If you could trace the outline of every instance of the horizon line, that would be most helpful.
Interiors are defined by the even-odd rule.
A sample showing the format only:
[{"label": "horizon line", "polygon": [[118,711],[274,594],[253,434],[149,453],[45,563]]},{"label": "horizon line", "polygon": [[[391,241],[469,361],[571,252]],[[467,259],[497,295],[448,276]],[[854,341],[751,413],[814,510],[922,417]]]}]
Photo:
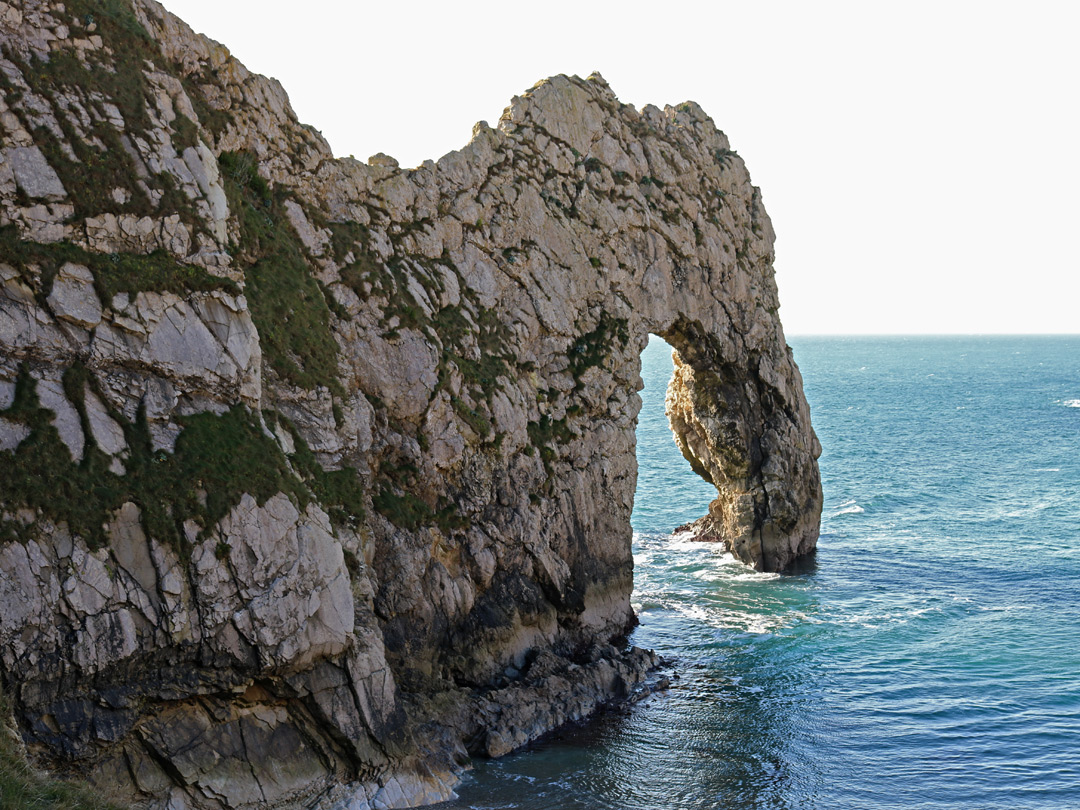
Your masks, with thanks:
[{"label": "horizon line", "polygon": [[918,337],[1080,337],[1080,332],[912,332],[908,333],[902,332],[796,332],[784,334],[787,337],[901,337],[905,338]]}]

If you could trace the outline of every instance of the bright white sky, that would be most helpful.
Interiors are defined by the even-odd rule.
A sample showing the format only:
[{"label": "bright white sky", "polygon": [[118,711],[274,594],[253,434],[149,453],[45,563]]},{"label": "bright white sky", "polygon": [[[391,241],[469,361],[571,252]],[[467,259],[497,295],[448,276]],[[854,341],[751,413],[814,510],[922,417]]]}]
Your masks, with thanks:
[{"label": "bright white sky", "polygon": [[711,2],[445,2],[441,3],[248,0],[163,0],[195,29],[227,45],[246,66],[282,81],[300,118],[324,132],[336,154],[364,158],[382,150],[409,167],[465,145],[476,120],[496,121],[511,97],[551,74],[601,72],[622,100],[638,106],[696,100],[727,134],[759,185],[778,234],[776,267],[786,333],[1080,333],[1080,266],[1076,241],[1080,217],[1080,2],[1013,2],[827,2],[746,0]]}]

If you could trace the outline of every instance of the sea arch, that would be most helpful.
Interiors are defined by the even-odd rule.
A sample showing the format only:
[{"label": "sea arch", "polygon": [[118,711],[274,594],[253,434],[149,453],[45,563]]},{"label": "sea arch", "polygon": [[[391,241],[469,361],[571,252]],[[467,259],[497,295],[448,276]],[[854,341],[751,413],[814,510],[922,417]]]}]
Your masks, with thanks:
[{"label": "sea arch", "polygon": [[672,347],[673,373],[667,388],[665,408],[675,443],[693,471],[716,488],[716,496],[709,504],[707,513],[691,525],[696,537],[723,542],[734,557],[760,571],[784,571],[798,558],[814,551],[818,537],[822,492],[816,460],[822,450],[809,421],[809,409],[802,395],[801,376],[786,344],[773,355],[739,346],[740,342],[705,332],[700,323],[678,316],[666,328],[658,327],[655,333]]}]

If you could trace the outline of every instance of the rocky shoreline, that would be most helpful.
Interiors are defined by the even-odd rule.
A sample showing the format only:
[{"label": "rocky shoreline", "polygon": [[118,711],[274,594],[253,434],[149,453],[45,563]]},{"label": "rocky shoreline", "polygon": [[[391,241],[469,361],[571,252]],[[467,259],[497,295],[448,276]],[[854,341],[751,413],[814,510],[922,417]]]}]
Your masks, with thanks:
[{"label": "rocky shoreline", "polygon": [[[511,671],[512,680],[505,686],[481,694],[456,697],[442,696],[435,701],[455,701],[458,715],[452,722],[454,734],[443,737],[433,749],[431,761],[444,761],[446,746],[457,747],[457,756],[452,766],[442,771],[424,767],[424,763],[382,782],[336,786],[314,805],[322,810],[382,810],[399,807],[415,807],[456,798],[454,790],[462,774],[470,768],[470,757],[497,758],[539,742],[563,729],[591,721],[601,712],[623,710],[670,687],[670,677],[663,673],[671,666],[653,652],[634,647],[621,651],[610,645],[593,648],[577,663],[543,651],[521,671]],[[420,705],[415,710],[430,715],[436,713]]]}]

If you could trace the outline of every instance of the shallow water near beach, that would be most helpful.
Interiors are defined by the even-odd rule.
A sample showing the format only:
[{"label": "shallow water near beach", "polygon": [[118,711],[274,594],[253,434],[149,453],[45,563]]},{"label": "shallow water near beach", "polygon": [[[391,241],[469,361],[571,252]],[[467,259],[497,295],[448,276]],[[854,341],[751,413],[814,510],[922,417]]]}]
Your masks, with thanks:
[{"label": "shallow water near beach", "polygon": [[819,551],[798,573],[781,576],[755,573],[712,546],[672,538],[671,529],[703,514],[713,490],[692,473],[674,445],[663,411],[664,390],[671,373],[670,349],[655,337],[643,354],[644,403],[638,430],[639,479],[635,510],[635,607],[642,622],[631,641],[674,659],[678,677],[669,691],[502,760],[478,763],[445,808],[680,810],[714,808],[1080,808],[1080,337],[791,338],[821,442],[825,502]]}]

